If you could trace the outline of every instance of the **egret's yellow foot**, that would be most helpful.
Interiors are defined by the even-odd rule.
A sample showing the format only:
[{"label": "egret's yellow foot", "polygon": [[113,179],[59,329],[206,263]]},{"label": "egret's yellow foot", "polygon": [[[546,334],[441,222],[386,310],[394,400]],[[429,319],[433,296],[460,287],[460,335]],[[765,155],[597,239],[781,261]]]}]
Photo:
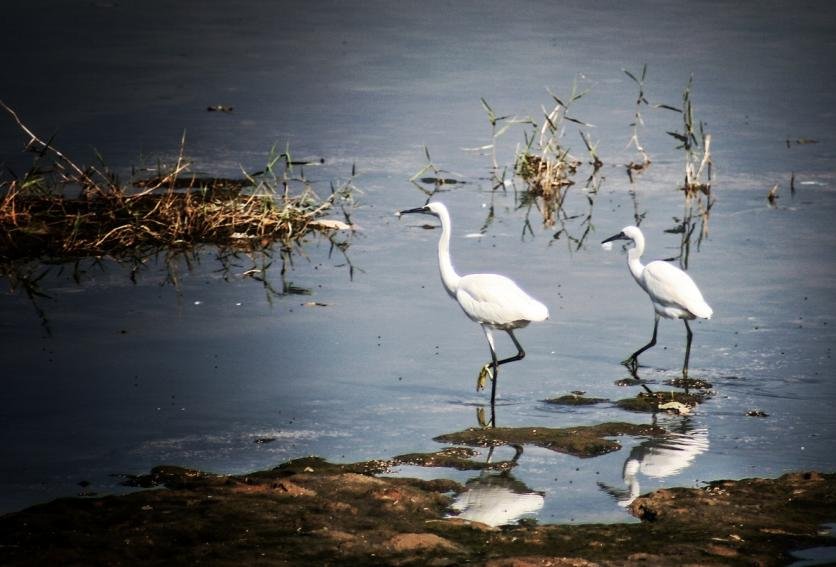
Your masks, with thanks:
[{"label": "egret's yellow foot", "polygon": [[482,368],[480,372],[478,377],[476,386],[477,392],[485,388],[488,379],[493,380],[494,378],[490,363],[486,363]]}]

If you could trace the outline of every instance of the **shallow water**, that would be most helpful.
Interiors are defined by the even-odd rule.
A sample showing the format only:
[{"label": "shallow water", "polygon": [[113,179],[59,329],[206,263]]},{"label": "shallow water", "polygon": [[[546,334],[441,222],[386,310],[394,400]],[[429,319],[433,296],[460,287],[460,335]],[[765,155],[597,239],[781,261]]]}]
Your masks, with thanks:
[{"label": "shallow water", "polygon": [[[224,282],[207,250],[198,269],[184,275],[179,291],[163,284],[163,268],[150,268],[133,284],[119,267],[90,268],[81,285],[55,271],[45,282],[48,336],[27,297],[1,284],[0,513],[67,494],[120,491],[116,474],[142,473],[163,462],[225,473],[247,472],[311,453],[336,461],[353,461],[442,448],[432,437],[472,426],[489,396],[474,391],[476,375],[489,356],[482,333],[446,295],[437,276],[435,246],[439,231],[421,227],[429,218],[394,218],[394,210],[421,205],[426,197],[408,179],[425,165],[424,144],[437,165],[464,182],[439,195],[453,214],[453,257],[459,272],[505,272],[551,308],[551,319],[518,332],[527,358],[501,369],[497,410],[498,425],[560,427],[609,421],[659,422],[698,449],[658,451],[648,439],[621,438],[622,450],[586,460],[528,446],[511,474],[513,491],[543,496],[521,499],[540,522],[626,521],[625,494],[716,479],[779,475],[787,470],[836,469],[832,348],[836,342],[834,140],[834,8],[825,2],[795,13],[779,7],[694,3],[671,6],[648,1],[606,9],[586,3],[462,4],[294,4],[267,10],[257,3],[192,5],[47,2],[48,10],[17,6],[19,22],[38,21],[45,40],[16,51],[29,31],[22,25],[3,37],[0,60],[12,81],[0,93],[26,123],[79,161],[92,160],[92,145],[116,168],[174,158],[183,130],[197,170],[224,176],[262,167],[271,145],[289,143],[295,155],[326,158],[325,166],[305,171],[323,189],[357,165],[360,205],[353,217],[359,228],[349,250],[354,278],[325,242],[312,240],[288,277],[313,293],[268,300],[259,284],[239,275]],[[622,164],[634,158],[627,146],[637,90],[622,68],[638,73],[648,63],[647,96],[651,101],[677,105],[691,72],[696,113],[712,134],[715,197],[708,240],[690,256],[690,270],[716,315],[695,325],[690,374],[713,383],[715,395],[688,418],[627,413],[608,403],[585,407],[550,406],[541,401],[576,390],[613,401],[639,392],[613,384],[628,374],[618,362],[649,339],[653,327],[651,305],[629,275],[622,250],[603,251],[597,243],[634,221],[634,202]],[[546,87],[565,97],[575,79],[590,92],[572,106],[574,116],[588,123],[605,165],[592,210],[593,233],[576,252],[531,210],[529,234],[513,188],[491,191],[489,156],[462,150],[491,142],[482,96],[501,114],[540,116],[540,105],[551,105]],[[680,128],[679,115],[646,107],[640,137],[654,164],[633,185],[651,259],[676,255],[680,236],[665,233],[682,214],[682,159],[667,131]],[[640,375],[657,385],[678,375],[685,347],[681,323],[662,320],[658,346],[641,357]],[[11,123],[0,119],[0,149],[6,164],[19,169],[21,138]],[[586,215],[590,208],[579,179],[566,201],[569,215]],[[394,473],[478,480],[479,474],[403,467]],[[523,132],[512,129],[501,138],[499,162],[508,165]],[[572,126],[564,137],[577,155],[584,149]],[[781,187],[776,208],[768,206],[766,192],[777,182]],[[230,114],[205,112],[214,103],[234,106]],[[581,218],[566,222],[573,235],[579,234]],[[507,338],[498,336],[500,352],[512,352]],[[493,458],[510,458],[514,451],[503,447]],[[494,221],[478,235],[491,209]],[[768,417],[746,416],[756,408]]]}]

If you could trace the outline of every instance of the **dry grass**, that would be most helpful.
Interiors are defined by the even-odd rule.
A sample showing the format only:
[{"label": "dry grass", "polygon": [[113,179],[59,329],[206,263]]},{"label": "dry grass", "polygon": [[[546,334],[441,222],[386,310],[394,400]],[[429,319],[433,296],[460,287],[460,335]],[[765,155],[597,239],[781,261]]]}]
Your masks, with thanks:
[{"label": "dry grass", "polygon": [[526,183],[528,191],[547,200],[561,199],[563,190],[574,184],[573,177],[582,162],[572,155],[567,147],[562,144],[563,121],[568,119],[566,104],[552,95],[556,103],[549,113],[544,110],[544,120],[538,134],[529,139],[525,150],[518,152],[515,167],[516,174]]},{"label": "dry grass", "polygon": [[[33,300],[43,295],[38,284],[52,264],[73,265],[76,279],[82,263],[99,263],[104,259],[129,266],[131,278],[153,258],[163,256],[167,270],[167,281],[177,284],[183,264],[190,269],[202,248],[211,247],[226,272],[244,255],[250,259],[252,267],[241,274],[262,282],[269,296],[300,290],[284,280],[285,269],[308,235],[317,234],[329,239],[332,247],[344,255],[352,276],[354,271],[346,253],[352,228],[350,214],[357,191],[353,184],[354,170],[347,182],[332,186],[325,197],[320,196],[304,175],[304,163],[292,161],[288,150],[279,153],[272,149],[265,170],[236,179],[198,177],[189,171],[190,164],[184,156],[185,141],[181,140],[180,151],[172,166],[158,168],[155,175],[120,183],[117,176],[102,165],[81,167],[49,142],[41,139],[22,123],[12,109],[0,103],[29,139],[26,149],[35,155],[32,167],[22,177],[6,172],[0,179],[0,276],[8,280],[13,288],[22,288]],[[282,262],[282,289],[276,291],[265,276],[277,251]],[[342,220],[325,217],[338,213]]]},{"label": "dry grass", "polygon": [[[48,142],[44,142],[28,129],[11,109],[0,102],[30,139],[28,149],[36,153],[35,165],[22,177],[0,178],[0,262],[27,259],[71,259],[90,256],[110,256],[116,258],[167,248],[187,248],[202,244],[209,244],[251,252],[278,244],[290,247],[311,231],[329,231],[350,227],[349,223],[322,220],[324,216],[340,205],[348,222],[346,205],[352,202],[353,184],[349,181],[322,199],[304,178],[296,175],[288,152],[277,154],[273,151],[265,171],[239,179],[200,178],[189,173],[189,165],[183,155],[184,141],[174,165],[150,179],[138,179],[127,185],[120,184],[114,174],[97,167],[80,167]],[[278,164],[284,167],[278,174],[275,170]]]},{"label": "dry grass", "polygon": [[68,259],[89,256],[110,256],[115,258],[166,248],[186,248],[201,244],[211,244],[249,251],[265,248],[277,243],[290,245],[312,230],[332,230],[318,220],[333,207],[337,192],[322,200],[309,189],[298,195],[246,194],[242,188],[215,178],[209,183],[195,179],[196,187],[184,190],[171,188],[136,194],[120,189],[69,199],[59,194],[32,190],[32,185],[14,180],[8,183],[0,207],[0,261],[37,258]]},{"label": "dry grass", "polygon": [[[530,136],[526,135],[525,146],[517,150],[515,160],[515,174],[525,183],[525,190],[520,197],[521,207],[528,207],[529,215],[533,207],[539,211],[543,225],[554,229],[553,241],[564,239],[571,252],[579,250],[593,229],[592,212],[595,196],[602,179],[599,173],[603,163],[597,152],[597,146],[583,128],[593,127],[569,114],[571,105],[583,97],[587,91],[579,91],[576,81],[568,98],[559,98],[550,92],[554,105],[550,110],[543,108],[543,122]],[[577,175],[582,169],[589,172],[580,194],[588,205],[587,214],[569,213],[566,208],[570,188],[576,184]],[[578,134],[588,153],[587,161],[574,155],[564,141],[564,135],[568,122],[578,126]],[[522,234],[534,233],[528,213]]]}]

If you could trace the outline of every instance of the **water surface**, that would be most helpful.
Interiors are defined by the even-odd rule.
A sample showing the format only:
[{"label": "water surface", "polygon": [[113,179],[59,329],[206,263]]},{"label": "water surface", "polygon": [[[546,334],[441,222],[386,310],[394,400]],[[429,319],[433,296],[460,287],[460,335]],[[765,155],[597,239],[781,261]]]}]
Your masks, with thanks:
[{"label": "water surface", "polygon": [[[511,474],[540,522],[626,521],[623,504],[635,484],[642,493],[663,486],[697,486],[702,481],[834,468],[834,293],[834,91],[834,8],[826,2],[795,9],[781,5],[641,2],[616,7],[577,2],[414,4],[281,3],[144,3],[142,7],[108,3],[48,2],[11,8],[14,22],[38,22],[39,41],[31,42],[27,25],[13,26],[3,38],[0,59],[7,74],[0,95],[32,127],[79,161],[90,161],[95,147],[115,169],[174,159],[183,132],[196,170],[222,176],[262,167],[272,144],[327,162],[305,172],[323,190],[357,166],[361,195],[350,252],[355,277],[324,241],[311,240],[288,277],[312,293],[266,300],[263,288],[238,273],[225,282],[207,249],[198,268],[184,275],[179,290],[165,284],[162,267],[148,268],[135,285],[111,262],[87,271],[80,286],[55,269],[44,282],[48,335],[26,296],[1,283],[0,510],[6,512],[63,495],[121,490],[113,474],[142,473],[164,462],[224,473],[245,472],[313,453],[335,461],[357,461],[441,448],[432,437],[476,425],[476,411],[489,397],[474,391],[476,375],[489,356],[482,333],[442,291],[434,248],[440,231],[424,229],[424,219],[395,219],[394,210],[421,205],[427,197],[408,180],[426,164],[425,145],[436,165],[463,182],[438,195],[453,212],[453,257],[459,272],[505,272],[550,308],[552,319],[518,332],[528,357],[502,369],[497,416],[499,425],[565,427],[611,420],[663,424],[690,450],[660,452],[648,439],[623,438],[621,451],[586,460],[528,446]],[[652,103],[677,104],[692,73],[695,111],[713,137],[714,195],[709,237],[691,256],[689,269],[716,315],[696,324],[690,372],[714,384],[715,395],[687,418],[626,413],[610,404],[571,408],[550,406],[541,400],[581,389],[594,398],[619,399],[639,391],[613,384],[628,374],[618,362],[649,339],[653,327],[650,303],[630,277],[619,247],[607,253],[596,244],[642,215],[650,260],[677,254],[680,236],[666,232],[682,214],[683,158],[666,132],[681,128],[678,114],[645,107],[640,137],[654,164],[631,185],[622,165],[636,157],[628,147],[637,88],[621,69],[637,72],[647,63],[646,95]],[[573,236],[591,210],[593,231],[578,251],[520,203],[513,186],[492,191],[489,156],[462,150],[490,143],[490,128],[480,97],[500,113],[540,118],[550,90],[566,98],[574,82],[590,92],[573,105],[573,115],[589,124],[604,165],[591,209],[580,179],[565,203]],[[683,324],[663,320],[657,347],[642,356],[641,376],[657,385],[678,375],[684,350]],[[21,137],[11,123],[0,119],[0,149],[5,165],[22,172]],[[497,159],[508,165],[523,132],[517,128],[503,135]],[[395,474],[440,475],[477,483],[479,474],[402,468]],[[585,154],[573,125],[564,134],[574,153]],[[769,207],[765,194],[776,182],[781,187],[776,207]],[[205,111],[216,103],[235,107],[229,114]],[[513,347],[499,336],[502,353]],[[756,408],[769,417],[747,417]],[[493,458],[511,458],[506,447]]]}]

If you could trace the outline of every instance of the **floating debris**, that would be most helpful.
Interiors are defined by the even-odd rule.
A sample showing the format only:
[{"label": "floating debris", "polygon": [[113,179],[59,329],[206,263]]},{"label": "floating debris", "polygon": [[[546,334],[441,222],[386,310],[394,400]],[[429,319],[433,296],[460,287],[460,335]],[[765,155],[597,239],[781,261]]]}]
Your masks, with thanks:
[{"label": "floating debris", "polygon": [[794,140],[786,139],[786,145],[789,149],[793,144],[798,145],[803,145],[816,144],[820,142],[814,139],[806,138],[798,138]]},{"label": "floating debris", "polygon": [[318,229],[335,230],[354,230],[353,226],[341,221],[333,219],[315,219],[309,225],[310,227]]},{"label": "floating debris", "polygon": [[691,412],[691,407],[684,404],[676,401],[671,401],[673,402],[662,403],[658,405],[658,410],[668,411],[680,415],[689,415]]},{"label": "floating debris", "polygon": [[779,197],[778,193],[779,189],[779,185],[775,184],[769,191],[767,195],[767,199],[771,207],[776,207],[776,201]]}]

